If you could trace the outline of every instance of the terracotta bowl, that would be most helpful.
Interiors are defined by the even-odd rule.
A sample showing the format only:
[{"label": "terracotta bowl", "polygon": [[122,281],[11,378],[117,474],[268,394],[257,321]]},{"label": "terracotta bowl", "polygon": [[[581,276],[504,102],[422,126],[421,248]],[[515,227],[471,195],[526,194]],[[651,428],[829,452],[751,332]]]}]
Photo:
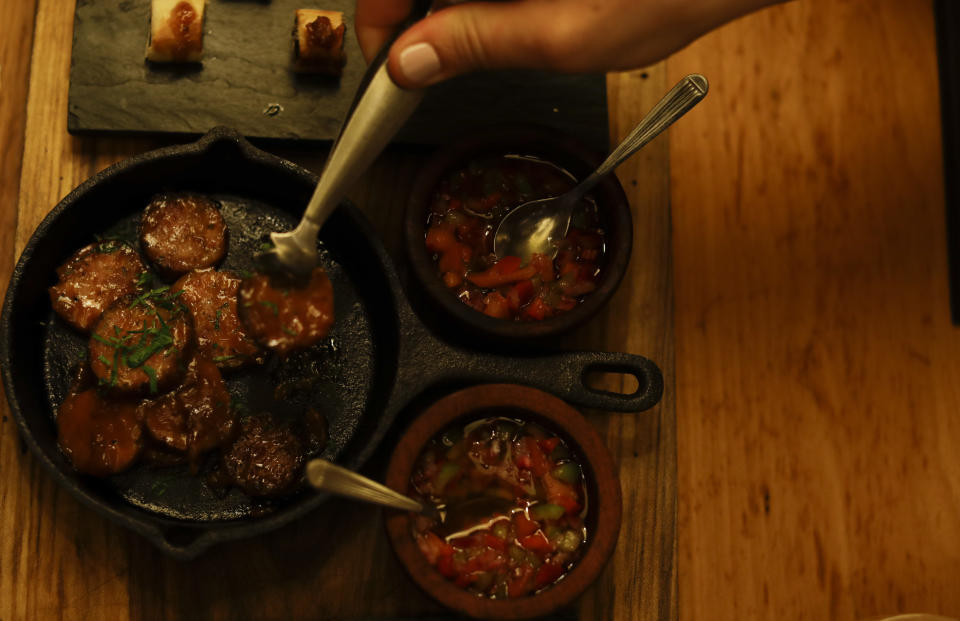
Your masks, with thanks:
[{"label": "terracotta bowl", "polygon": [[597,578],[613,552],[621,524],[622,502],[617,469],[601,438],[580,413],[556,397],[532,388],[507,384],[488,384],[473,387],[454,393],[436,402],[415,420],[405,432],[393,452],[387,473],[386,485],[402,493],[408,493],[415,462],[428,442],[452,423],[494,416],[504,416],[536,422],[559,434],[579,458],[585,477],[589,508],[587,516],[587,548],[578,563],[557,583],[537,594],[504,600],[496,600],[479,597],[459,587],[444,577],[427,561],[414,540],[411,514],[388,510],[386,514],[386,529],[395,553],[410,576],[426,593],[445,606],[472,617],[486,619],[527,619],[547,614],[571,603]]},{"label": "terracotta bowl", "polygon": [[621,282],[628,265],[632,244],[632,222],[630,206],[622,187],[614,175],[608,175],[590,194],[595,198],[606,239],[605,257],[596,291],[587,294],[575,309],[540,321],[517,321],[492,318],[465,305],[442,283],[432,258],[424,243],[431,198],[438,183],[446,174],[464,165],[470,158],[480,155],[516,154],[534,156],[557,165],[581,181],[598,166],[604,157],[554,129],[525,126],[492,128],[465,136],[436,151],[418,172],[409,197],[404,218],[406,251],[413,274],[432,307],[436,307],[444,317],[474,337],[499,343],[542,340],[567,331],[585,322],[607,302]]}]

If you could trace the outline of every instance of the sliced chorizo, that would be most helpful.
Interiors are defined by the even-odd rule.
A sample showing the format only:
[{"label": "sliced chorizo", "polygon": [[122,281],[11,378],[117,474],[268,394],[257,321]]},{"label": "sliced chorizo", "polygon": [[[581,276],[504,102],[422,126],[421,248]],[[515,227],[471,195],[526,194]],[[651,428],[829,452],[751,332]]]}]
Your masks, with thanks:
[{"label": "sliced chorizo", "polygon": [[240,434],[222,458],[222,467],[233,483],[250,496],[276,496],[292,490],[300,479],[304,458],[304,445],[302,439],[288,426],[275,423],[268,415],[253,415],[242,421]]},{"label": "sliced chorizo", "polygon": [[49,288],[49,296],[55,312],[71,325],[84,332],[88,332],[108,307],[120,298],[132,294],[137,290],[138,282],[146,267],[139,254],[124,242],[110,240],[98,242],[83,247],[57,269],[58,283]]},{"label": "sliced chorizo", "polygon": [[57,419],[59,445],[78,472],[98,476],[106,476],[120,472],[131,466],[140,454],[143,444],[141,424],[136,412],[136,403],[123,400],[109,400],[102,397],[97,389],[89,389],[76,393],[70,393],[59,409]]},{"label": "sliced chorizo", "polygon": [[163,296],[158,298],[122,298],[104,312],[92,334],[89,343],[90,367],[101,385],[115,392],[157,394],[176,385],[186,368],[192,343],[192,329],[186,309],[171,297]]},{"label": "sliced chorizo", "polygon": [[154,399],[145,399],[138,407],[138,415],[142,420],[149,436],[164,448],[179,452],[186,452],[188,435],[186,414],[182,407],[175,391],[166,393]]},{"label": "sliced chorizo", "polygon": [[208,269],[190,272],[179,279],[170,290],[174,293],[181,292],[178,299],[190,310],[198,348],[198,354],[210,359],[220,368],[237,368],[257,359],[262,352],[255,340],[248,334],[237,313],[237,295],[241,279],[229,272]]},{"label": "sliced chorizo", "polygon": [[284,286],[273,283],[268,275],[256,274],[243,280],[238,291],[240,317],[255,339],[262,345],[284,355],[294,350],[307,348],[322,340],[328,333],[334,320],[334,302],[332,285],[325,271],[319,267],[314,269],[306,286]]},{"label": "sliced chorizo", "polygon": [[188,455],[194,464],[201,454],[225,444],[235,436],[237,418],[235,410],[230,407],[230,395],[216,365],[210,361],[198,356],[190,365],[185,383],[178,391],[177,395],[186,414],[188,431],[187,442]]},{"label": "sliced chorizo", "polygon": [[138,411],[151,438],[166,449],[186,453],[194,467],[198,466],[200,457],[205,453],[228,443],[236,434],[236,413],[230,406],[230,395],[216,365],[205,358],[195,357],[190,363],[183,384],[175,390],[154,399],[144,400],[139,406]]},{"label": "sliced chorizo", "polygon": [[142,216],[140,228],[140,242],[144,253],[163,275],[173,277],[194,270],[214,266],[225,256],[227,248],[227,227],[223,217],[214,201],[202,196],[190,194],[164,194],[156,197],[148,204]]}]

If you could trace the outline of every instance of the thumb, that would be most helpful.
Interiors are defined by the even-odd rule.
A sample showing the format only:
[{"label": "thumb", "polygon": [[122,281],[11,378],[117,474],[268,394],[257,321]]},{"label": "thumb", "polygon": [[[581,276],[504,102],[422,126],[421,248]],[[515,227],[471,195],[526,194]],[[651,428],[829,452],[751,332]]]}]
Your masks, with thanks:
[{"label": "thumb", "polygon": [[551,40],[548,25],[552,21],[542,0],[525,0],[516,2],[477,2],[460,4],[441,9],[415,24],[402,34],[392,46],[388,63],[390,74],[400,86],[409,88],[427,86],[473,70],[505,67],[556,68],[553,61],[556,44]]}]

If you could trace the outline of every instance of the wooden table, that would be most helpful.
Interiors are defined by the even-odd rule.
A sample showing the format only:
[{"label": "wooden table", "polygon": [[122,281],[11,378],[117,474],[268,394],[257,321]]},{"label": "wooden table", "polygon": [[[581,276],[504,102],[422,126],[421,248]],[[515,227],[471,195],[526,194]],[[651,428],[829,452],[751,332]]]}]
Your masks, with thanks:
[{"label": "wooden table", "polygon": [[[29,454],[18,452],[15,427],[10,419],[3,426],[2,483],[5,501],[0,509],[4,528],[0,615],[1,619],[45,617],[59,611],[68,617],[198,618],[314,619],[408,616],[439,611],[405,576],[389,550],[378,510],[338,500],[291,526],[257,539],[220,546],[194,562],[184,563],[165,558],[145,541],[87,510],[54,485]],[[672,384],[661,406],[641,415],[593,414],[591,419],[605,436],[620,466],[627,518],[615,557],[604,575],[577,605],[583,619],[635,618],[676,619],[675,593],[676,447]],[[64,194],[93,173],[118,160],[173,140],[74,138],[66,133],[66,103],[73,4],[42,0],[37,3],[18,204],[13,245],[4,256],[5,275],[40,220]],[[569,346],[643,353],[660,363],[669,381],[673,378],[666,141],[660,140],[630,165],[640,183],[630,188],[632,203],[646,206],[635,218],[637,245],[630,274],[613,302],[589,328],[570,336]],[[371,219],[395,258],[401,260],[399,216],[409,182],[420,160],[406,151],[395,150],[382,157],[350,196]],[[612,99],[613,132],[627,130],[665,91],[666,74],[662,67],[645,77],[642,88],[628,88]],[[319,172],[325,154],[314,147],[272,148],[276,152]],[[633,322],[617,320],[636,308],[645,308]]]},{"label": "wooden table", "polygon": [[[612,136],[622,135],[675,79],[696,70],[712,79],[710,98],[661,139],[618,171],[635,208],[636,239],[630,273],[607,312],[570,343],[641,353],[657,359],[668,379],[665,401],[646,417],[596,415],[595,420],[619,462],[628,504],[618,552],[603,578],[580,602],[581,617],[603,619],[861,618],[921,610],[960,616],[960,346],[948,315],[941,161],[932,14],[929,3],[892,0],[804,0],[748,17],[705,37],[658,67],[609,77]],[[371,514],[345,502],[260,540],[225,546],[195,563],[178,564],[161,557],[146,544],[79,506],[19,449],[12,420],[0,424],[0,618],[349,618],[435,610],[400,573]],[[17,253],[43,214],[80,181],[113,161],[157,145],[155,141],[73,139],[64,132],[72,3],[66,0],[0,2],[0,127],[5,155],[0,161],[0,278],[5,282]],[[385,232],[390,229],[374,196],[357,191],[354,196]],[[387,157],[370,172],[371,179],[391,178],[402,164]],[[356,574],[331,560],[345,555],[357,562]],[[282,154],[316,167],[318,159],[302,152]]]}]

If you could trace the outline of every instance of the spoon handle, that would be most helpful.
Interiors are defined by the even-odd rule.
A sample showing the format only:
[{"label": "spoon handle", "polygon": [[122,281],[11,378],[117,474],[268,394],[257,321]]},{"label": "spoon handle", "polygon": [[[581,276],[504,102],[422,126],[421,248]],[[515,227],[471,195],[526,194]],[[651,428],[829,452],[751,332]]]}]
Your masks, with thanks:
[{"label": "spoon handle", "polygon": [[420,503],[381,484],[356,473],[336,465],[326,460],[317,458],[308,462],[306,466],[306,476],[309,483],[316,489],[374,504],[407,511],[421,512],[423,508]]},{"label": "spoon handle", "polygon": [[709,86],[706,78],[698,74],[692,74],[685,77],[674,86],[649,112],[597,169],[594,173],[581,184],[584,193],[590,189],[605,175],[613,170],[622,162],[653,139],[686,113],[706,96]]}]

